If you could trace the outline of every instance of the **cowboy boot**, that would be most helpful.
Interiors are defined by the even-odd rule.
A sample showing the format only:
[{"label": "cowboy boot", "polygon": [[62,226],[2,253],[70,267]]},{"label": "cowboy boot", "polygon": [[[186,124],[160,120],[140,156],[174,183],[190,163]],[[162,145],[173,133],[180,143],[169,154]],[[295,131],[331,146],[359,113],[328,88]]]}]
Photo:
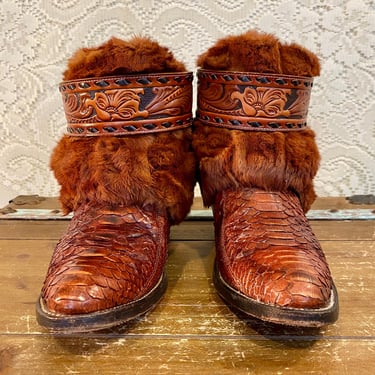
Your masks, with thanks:
[{"label": "cowboy boot", "polygon": [[74,211],[74,216],[65,234],[55,248],[37,305],[37,319],[41,325],[55,331],[74,332],[98,330],[118,325],[147,312],[157,304],[165,292],[167,282],[164,268],[167,257],[167,245],[170,225],[177,224],[185,218],[192,204],[195,179],[195,158],[191,148],[191,132],[192,74],[186,72],[183,64],[177,61],[167,49],[146,38],[136,38],[126,41],[113,38],[97,48],[82,48],[71,58],[60,87],[69,131],[58,143],[52,154],[51,167],[61,187],[60,199],[65,214]]},{"label": "cowboy boot", "polygon": [[214,273],[214,283],[220,296],[230,305],[243,312],[264,321],[293,326],[317,327],[336,321],[338,312],[338,297],[325,256],[304,214],[310,207],[316,196],[313,187],[313,179],[318,169],[319,155],[313,131],[306,126],[306,118],[313,77],[319,75],[319,61],[313,53],[295,44],[288,45],[280,43],[274,36],[251,31],[239,36],[231,36],[220,40],[198,59],[199,70],[198,107],[193,138],[193,145],[199,161],[201,191],[205,205],[213,207],[216,238],[216,257]]}]

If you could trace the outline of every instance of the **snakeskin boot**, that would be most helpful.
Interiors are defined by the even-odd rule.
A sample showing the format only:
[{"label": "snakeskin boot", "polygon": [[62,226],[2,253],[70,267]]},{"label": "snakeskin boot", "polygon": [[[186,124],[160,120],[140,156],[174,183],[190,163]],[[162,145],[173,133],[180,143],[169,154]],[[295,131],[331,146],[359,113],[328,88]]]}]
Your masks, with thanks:
[{"label": "snakeskin boot", "polygon": [[305,215],[315,198],[312,180],[318,169],[319,155],[312,130],[307,127],[306,120],[310,94],[313,84],[313,76],[319,75],[319,61],[313,53],[296,44],[286,45],[271,35],[250,31],[242,35],[227,37],[219,41],[198,59],[199,71],[198,106],[193,143],[199,161],[201,189],[205,205],[213,207],[216,236],[216,259],[214,273],[214,282],[219,294],[228,304],[250,316],[269,322],[293,326],[318,327],[334,322],[338,315],[338,297],[326,259]]},{"label": "snakeskin boot", "polygon": [[192,73],[187,73],[183,64],[177,61],[167,49],[146,38],[136,38],[126,41],[113,38],[97,48],[80,49],[70,60],[60,87],[68,126],[67,131],[54,150],[51,159],[51,167],[61,187],[60,199],[65,213],[74,211],[74,216],[65,234],[55,248],[37,305],[37,319],[40,324],[54,331],[79,332],[103,329],[118,325],[147,312],[157,304],[165,292],[167,280],[164,268],[167,257],[167,245],[170,225],[177,224],[185,218],[192,204],[195,179],[195,157],[191,149],[192,99]]}]

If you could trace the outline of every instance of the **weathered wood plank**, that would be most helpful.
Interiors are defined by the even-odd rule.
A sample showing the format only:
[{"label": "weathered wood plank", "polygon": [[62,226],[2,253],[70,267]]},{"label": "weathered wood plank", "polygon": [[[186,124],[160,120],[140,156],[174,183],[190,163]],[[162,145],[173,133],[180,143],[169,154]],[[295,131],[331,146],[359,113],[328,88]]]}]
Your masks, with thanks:
[{"label": "weathered wood plank", "polygon": [[[335,221],[344,220],[375,220],[375,210],[366,208],[367,209],[343,209],[339,210],[335,209],[325,210],[310,210],[306,215],[309,220],[337,220]],[[67,215],[62,215],[60,211],[47,209],[33,209],[17,208],[19,209],[9,212],[2,211],[0,215],[1,220],[59,220],[70,220],[74,215],[71,213]],[[211,210],[204,209],[202,210],[191,210],[189,214],[187,215],[186,220],[213,220],[213,214]]]},{"label": "weathered wood plank", "polygon": [[[23,195],[13,198],[5,208],[17,209],[18,208],[27,208],[42,209],[59,210],[61,205],[57,197],[46,197],[35,195]],[[317,210],[344,209],[352,209],[371,208],[375,209],[375,203],[359,204],[354,204],[344,197],[318,197],[312,205],[311,209]],[[201,197],[195,195],[192,207],[193,210],[201,210],[205,208]]]},{"label": "weathered wood plank", "polygon": [[[68,221],[50,221],[52,220],[38,221],[0,220],[0,239],[7,239],[11,240],[26,239],[34,240],[45,239],[54,239],[56,242],[62,235],[68,226]],[[319,240],[331,240],[335,241],[344,240],[375,240],[375,221],[369,220],[367,221],[311,221],[312,228]],[[210,241],[214,240],[214,229],[212,221],[186,221],[176,226],[171,227],[171,240],[184,241],[196,241],[206,240]]]},{"label": "weathered wood plank", "polygon": [[178,336],[164,337],[146,337],[114,336],[108,335],[93,337],[73,337],[33,336],[29,337],[9,336],[1,336],[0,352],[3,358],[2,365],[4,373],[23,375],[33,373],[41,375],[93,374],[198,374],[206,375],[220,374],[307,374],[314,375],[329,374],[334,375],[351,374],[372,375],[375,364],[375,340],[339,340],[335,339],[315,341],[310,338],[306,340],[272,340],[262,337],[245,337],[241,340],[233,340],[226,337],[212,338],[190,337],[186,338]]}]

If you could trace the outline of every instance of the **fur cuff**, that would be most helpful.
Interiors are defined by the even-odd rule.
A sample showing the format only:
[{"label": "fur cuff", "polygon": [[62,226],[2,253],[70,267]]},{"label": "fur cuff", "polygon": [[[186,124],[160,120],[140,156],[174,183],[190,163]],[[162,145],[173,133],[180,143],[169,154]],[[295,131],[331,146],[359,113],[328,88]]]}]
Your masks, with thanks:
[{"label": "fur cuff", "polygon": [[193,192],[195,181],[195,158],[190,149],[191,139],[191,129],[136,137],[97,137],[79,138],[64,136],[53,151],[51,162],[51,167],[61,187],[60,198],[65,213],[76,210],[83,202],[95,202],[99,205],[136,205],[140,207],[152,205],[161,212],[167,214],[172,224],[180,223],[189,212],[193,199]]},{"label": "fur cuff", "polygon": [[209,206],[213,204],[217,193],[226,189],[244,187],[256,187],[266,190],[274,190],[279,191],[292,190],[298,194],[305,212],[309,209],[316,196],[313,187],[312,180],[317,171],[319,163],[319,155],[315,141],[314,133],[309,129],[302,131],[286,133],[276,132],[269,133],[263,132],[249,132],[202,126],[197,120],[193,144],[199,161],[200,171],[200,182],[202,194],[205,205]]}]

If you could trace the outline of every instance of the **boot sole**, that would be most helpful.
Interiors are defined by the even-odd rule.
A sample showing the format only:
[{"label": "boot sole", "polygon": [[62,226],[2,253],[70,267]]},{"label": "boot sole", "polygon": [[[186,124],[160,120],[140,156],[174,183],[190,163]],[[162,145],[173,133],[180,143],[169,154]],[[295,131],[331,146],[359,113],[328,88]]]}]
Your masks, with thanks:
[{"label": "boot sole", "polygon": [[86,314],[65,315],[52,312],[47,309],[41,297],[40,296],[36,304],[36,315],[38,323],[43,326],[54,332],[65,333],[72,333],[96,331],[115,327],[123,324],[143,315],[154,308],[162,298],[167,288],[167,278],[164,272],[156,286],[147,294],[141,298],[135,301],[109,309]]},{"label": "boot sole", "polygon": [[307,327],[316,328],[331,324],[337,320],[339,311],[338,296],[334,283],[331,292],[331,297],[328,306],[323,308],[315,309],[292,308],[282,307],[262,303],[242,294],[233,288],[225,281],[221,275],[216,262],[215,263],[213,281],[218,293],[223,300],[230,305],[249,316],[271,323],[296,327]]}]

